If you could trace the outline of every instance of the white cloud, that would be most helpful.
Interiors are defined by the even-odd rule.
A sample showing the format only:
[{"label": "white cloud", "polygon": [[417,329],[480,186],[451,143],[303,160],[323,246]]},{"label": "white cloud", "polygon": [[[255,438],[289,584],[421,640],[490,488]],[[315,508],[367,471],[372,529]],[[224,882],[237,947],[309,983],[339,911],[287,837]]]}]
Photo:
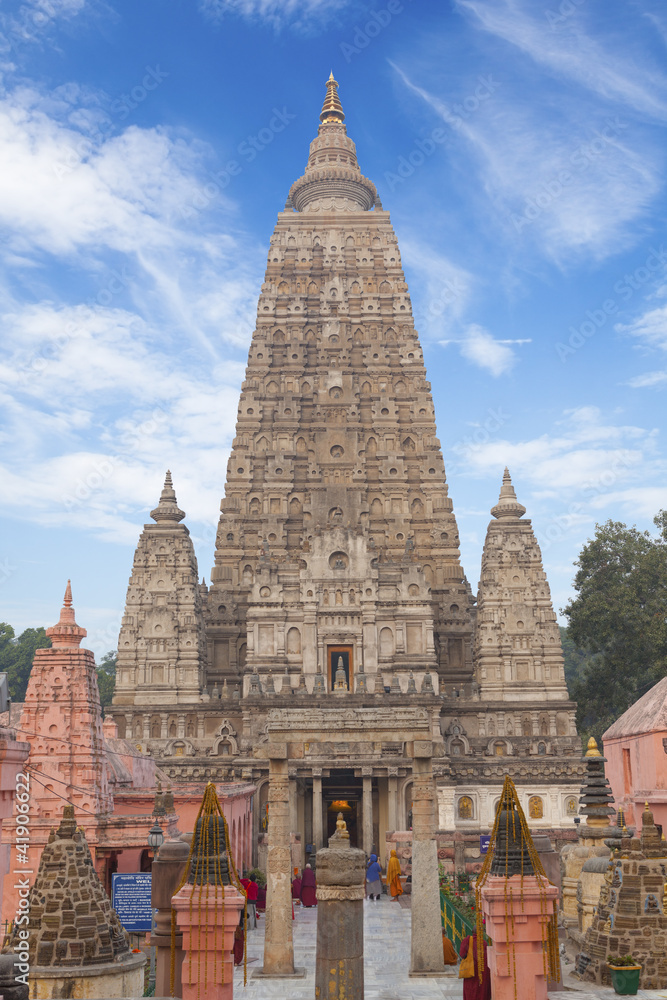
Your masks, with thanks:
[{"label": "white cloud", "polygon": [[[492,56],[486,43],[481,47],[485,60],[471,63],[483,73],[468,72],[455,79],[441,68],[440,49],[448,43],[446,37],[438,40],[440,48],[406,62],[407,68],[390,63],[407,90],[418,97],[447,128],[451,162],[473,175],[467,191],[513,250],[538,251],[566,268],[583,255],[601,259],[637,241],[636,222],[647,212],[661,188],[664,171],[664,141],[653,125],[667,118],[667,76],[658,68],[651,70],[646,61],[630,61],[610,43],[589,39],[574,17],[563,32],[550,31],[542,8],[538,12],[518,0],[461,0],[460,9],[471,15],[468,23],[503,38],[539,63],[537,70],[530,60],[517,58],[516,51]],[[545,79],[544,68],[558,65],[557,79]],[[506,73],[506,57],[513,58],[512,75]],[[535,100],[526,100],[526,92],[535,92]]]},{"label": "white cloud", "polygon": [[601,37],[591,38],[578,18],[570,17],[565,31],[552,31],[543,8],[521,0],[457,0],[458,8],[472,15],[483,29],[519,49],[536,62],[562,77],[605,99],[623,104],[637,112],[664,121],[667,117],[667,78],[660,68],[652,66],[645,57],[640,61],[628,58],[625,46],[605,46]]},{"label": "white cloud", "polygon": [[443,333],[456,326],[456,321],[460,319],[469,303],[474,281],[472,274],[429,245],[422,243],[413,235],[401,241],[403,262],[408,278],[410,290],[417,304],[415,321],[423,338],[442,337]]},{"label": "white cloud", "polygon": [[627,333],[642,340],[646,346],[663,350],[667,350],[667,305],[663,307],[649,310],[629,324],[618,324],[614,327],[617,331]]},{"label": "white cloud", "polygon": [[488,371],[495,377],[508,373],[514,366],[518,358],[509,345],[530,343],[530,339],[506,340],[500,340],[496,339],[479,325],[473,324],[468,327],[464,339],[441,341],[441,345],[458,344],[461,356],[472,363]]},{"label": "white cloud", "polygon": [[646,373],[642,375],[635,376],[628,380],[626,384],[633,388],[649,388],[659,386],[667,383],[667,371],[655,371]]},{"label": "white cloud", "polygon": [[199,8],[205,16],[218,23],[230,15],[238,15],[254,23],[263,22],[277,30],[288,26],[297,31],[308,33],[322,27],[340,11],[351,4],[351,0],[200,0]]}]

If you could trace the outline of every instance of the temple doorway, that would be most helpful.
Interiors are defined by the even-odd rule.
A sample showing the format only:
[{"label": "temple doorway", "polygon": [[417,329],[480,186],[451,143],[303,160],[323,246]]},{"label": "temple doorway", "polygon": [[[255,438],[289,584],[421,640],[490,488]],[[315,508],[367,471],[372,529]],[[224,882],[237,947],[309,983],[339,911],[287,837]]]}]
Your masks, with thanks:
[{"label": "temple doorway", "polygon": [[361,808],[363,783],[360,778],[355,777],[354,771],[342,770],[332,770],[323,788],[323,800],[325,807],[326,818],[325,829],[325,844],[335,831],[338,812],[342,812],[350,837],[350,847],[361,847]]}]

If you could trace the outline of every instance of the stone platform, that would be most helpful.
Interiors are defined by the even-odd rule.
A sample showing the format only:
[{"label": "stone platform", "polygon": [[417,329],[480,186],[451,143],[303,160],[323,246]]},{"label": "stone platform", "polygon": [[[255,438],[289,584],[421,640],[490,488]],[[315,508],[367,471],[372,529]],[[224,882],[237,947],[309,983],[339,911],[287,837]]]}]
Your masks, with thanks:
[{"label": "stone platform", "polygon": [[[410,960],[411,914],[409,906],[400,906],[383,896],[379,902],[364,901],[364,964],[365,1000],[460,1000],[462,996],[462,981],[454,976],[419,979],[409,977]],[[260,917],[257,930],[248,931],[248,985],[243,992],[243,966],[235,968],[234,996],[272,1000],[313,1000],[315,993],[315,963],[317,908],[295,907],[295,919],[293,923],[295,965],[306,968],[306,978],[298,980],[251,979],[251,970],[262,967],[265,917]]]},{"label": "stone platform", "polygon": [[[590,989],[581,989],[571,990],[566,986],[566,991],[575,993],[575,1000],[616,1000],[618,995],[611,987],[602,987]],[[639,1000],[667,1000],[667,986],[665,989],[649,990],[638,990],[636,995]],[[548,992],[548,1000],[563,1000],[564,992]]]}]

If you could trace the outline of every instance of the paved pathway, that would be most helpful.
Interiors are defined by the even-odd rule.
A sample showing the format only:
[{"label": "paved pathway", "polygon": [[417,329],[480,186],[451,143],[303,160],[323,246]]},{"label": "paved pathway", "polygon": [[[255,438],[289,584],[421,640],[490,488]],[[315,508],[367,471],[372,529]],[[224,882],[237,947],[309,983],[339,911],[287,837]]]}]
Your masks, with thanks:
[{"label": "paved pathway", "polygon": [[[365,1000],[460,1000],[462,996],[462,982],[455,975],[441,978],[410,978],[408,974],[410,959],[411,910],[395,904],[383,897],[379,902],[364,900],[364,964]],[[242,966],[235,970],[234,994],[238,999],[247,996],[249,1000],[315,1000],[315,964],[317,908],[296,907],[293,925],[295,966],[306,968],[306,978],[292,980],[252,979],[252,970],[262,966],[265,917],[259,918],[257,930],[250,931],[248,937],[248,984],[244,992]]]}]

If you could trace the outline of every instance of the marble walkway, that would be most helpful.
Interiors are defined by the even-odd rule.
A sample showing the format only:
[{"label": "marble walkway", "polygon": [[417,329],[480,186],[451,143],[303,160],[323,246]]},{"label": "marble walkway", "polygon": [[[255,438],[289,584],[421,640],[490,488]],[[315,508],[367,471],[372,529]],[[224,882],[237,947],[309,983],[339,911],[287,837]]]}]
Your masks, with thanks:
[{"label": "marble walkway", "polygon": [[[379,902],[364,901],[365,1000],[461,1000],[463,982],[455,976],[439,978],[410,978],[408,974],[410,957],[411,910],[395,904],[383,897]],[[252,979],[252,970],[262,967],[265,917],[260,918],[257,929],[248,933],[248,985],[243,990],[243,966],[235,970],[234,995],[262,1000],[314,1000],[314,992],[317,909],[296,907],[293,926],[295,965],[306,969],[306,978],[290,980]]]}]

